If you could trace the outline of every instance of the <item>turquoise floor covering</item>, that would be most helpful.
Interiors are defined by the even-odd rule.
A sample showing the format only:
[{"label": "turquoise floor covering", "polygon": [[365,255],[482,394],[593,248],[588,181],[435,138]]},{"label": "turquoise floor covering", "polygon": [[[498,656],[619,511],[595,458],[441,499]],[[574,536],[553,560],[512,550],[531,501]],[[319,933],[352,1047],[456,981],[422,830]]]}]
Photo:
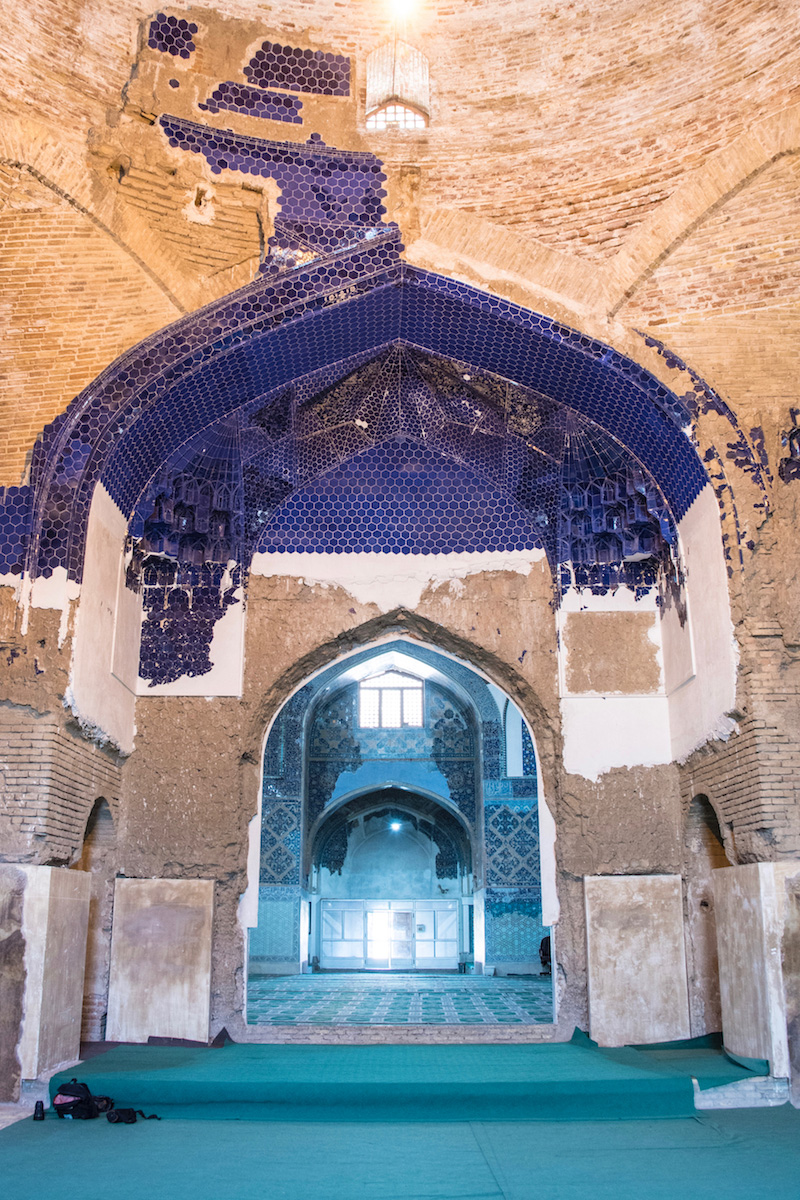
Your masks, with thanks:
[{"label": "turquoise floor covering", "polygon": [[50,1082],[53,1096],[61,1079],[77,1074],[95,1093],[113,1096],[117,1106],[153,1109],[169,1119],[372,1122],[413,1121],[604,1120],[674,1118],[694,1115],[692,1075],[708,1088],[749,1076],[751,1072],[730,1062],[720,1050],[692,1047],[689,1054],[677,1049],[672,1063],[669,1048],[651,1054],[643,1049],[599,1050],[585,1035],[577,1033],[570,1043],[491,1045],[229,1045],[221,1049],[150,1046],[118,1046],[56,1077]]},{"label": "turquoise floor covering", "polygon": [[774,1109],[728,1111],[669,1121],[485,1123],[388,1123],[380,1124],[187,1121],[138,1122],[135,1126],[114,1126],[105,1122],[23,1121],[0,1132],[0,1187],[7,1200],[35,1200],[54,1195],[84,1196],[91,1200],[317,1200],[566,1200],[796,1200],[800,1197],[800,1113],[786,1106]]}]

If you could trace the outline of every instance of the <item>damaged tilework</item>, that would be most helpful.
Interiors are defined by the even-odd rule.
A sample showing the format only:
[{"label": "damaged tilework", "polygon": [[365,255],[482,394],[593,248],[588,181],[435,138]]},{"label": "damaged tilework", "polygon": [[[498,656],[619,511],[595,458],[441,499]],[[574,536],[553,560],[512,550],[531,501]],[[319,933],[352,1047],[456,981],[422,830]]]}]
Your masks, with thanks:
[{"label": "damaged tilework", "polygon": [[243,115],[295,124],[302,124],[301,110],[303,106],[302,101],[294,97],[261,89],[232,81],[226,81],[217,85],[209,97],[204,102],[197,104],[200,110],[215,113],[228,110]]},{"label": "damaged tilework", "polygon": [[[397,230],[382,224],[385,175],[375,156],[331,149],[316,135],[303,145],[248,138],[165,116],[160,121],[172,145],[204,155],[214,171],[229,169],[275,178],[282,190],[282,208],[260,280],[134,348],[47,430],[34,452],[31,476],[34,489],[32,534],[39,560],[30,564],[34,576],[62,567],[80,580],[87,515],[94,485],[100,478],[124,512],[136,507],[143,485],[163,468],[170,446],[183,445],[261,391],[259,423],[266,439],[257,452],[252,430],[243,464],[247,547],[256,544],[255,511],[273,514],[291,495],[388,437],[363,413],[351,414],[342,438],[324,423],[325,400],[308,408],[322,424],[293,443],[273,437],[287,387],[300,393],[316,371],[391,347],[415,345],[439,363],[436,381],[403,381],[383,416],[394,413],[395,431],[420,453],[413,421],[435,412],[435,427],[428,421],[424,450],[443,455],[511,507],[511,523],[527,521],[527,544],[545,545],[552,565],[562,563],[561,586],[651,589],[674,541],[674,527],[707,480],[685,429],[691,418],[691,398],[679,397],[615,351],[550,319],[400,262]],[[480,389],[493,376],[505,390],[499,410],[507,415],[505,435],[497,429],[497,397]],[[558,457],[558,481],[547,458],[552,435],[572,448]],[[539,436],[540,463],[524,461],[524,444],[533,432]],[[280,458],[302,447],[301,467]],[[502,442],[506,474],[498,473],[496,454]],[[313,479],[305,468],[314,456],[320,466]],[[396,542],[409,536],[406,528],[390,533]],[[310,339],[303,318],[315,325]]]},{"label": "damaged tilework", "polygon": [[312,134],[307,143],[271,142],[201,125],[166,114],[159,119],[161,126],[172,147],[204,156],[214,174],[229,170],[275,179],[281,188],[281,205],[270,246],[276,261],[265,263],[266,271],[285,265],[283,259],[305,251],[328,252],[350,245],[368,229],[377,230],[386,211],[384,204],[386,176],[378,159],[366,152],[335,150],[325,145],[319,134]]},{"label": "damaged tilework", "polygon": [[20,575],[24,570],[31,525],[32,488],[26,486],[12,487],[0,488],[0,575],[7,574]]}]

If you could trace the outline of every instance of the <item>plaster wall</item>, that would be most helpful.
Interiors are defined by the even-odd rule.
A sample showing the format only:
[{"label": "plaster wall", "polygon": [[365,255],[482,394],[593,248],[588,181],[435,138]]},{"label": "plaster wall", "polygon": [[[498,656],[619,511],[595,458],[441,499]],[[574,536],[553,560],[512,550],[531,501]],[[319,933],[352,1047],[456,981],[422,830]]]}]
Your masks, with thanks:
[{"label": "plaster wall", "polygon": [[[329,664],[365,646],[401,637],[419,640],[470,664],[514,699],[533,729],[545,808],[539,808],[543,863],[543,923],[559,922],[555,932],[560,1019],[564,1037],[587,1016],[583,894],[573,895],[572,878],[594,871],[681,870],[680,805],[674,767],[619,766],[590,778],[562,774],[556,632],[547,565],[533,562],[528,572],[491,570],[466,574],[462,580],[436,580],[424,589],[415,612],[382,612],[378,603],[365,603],[332,581],[314,584],[304,577],[253,575],[249,585],[243,697],[139,697],[137,749],[126,765],[126,832],[119,852],[120,869],[130,875],[183,877],[190,872],[216,880],[212,1027],[238,1028],[243,1001],[241,972],[245,951],[240,912],[247,925],[255,922],[255,893],[246,880],[257,880],[260,774],[264,740],[271,718],[294,690]],[[476,900],[476,922],[481,923],[480,897]],[[165,777],[164,763],[175,764]]]},{"label": "plaster wall", "polygon": [[341,871],[321,870],[317,890],[320,895],[331,898],[406,899],[438,898],[444,894],[460,895],[459,880],[437,878],[436,867],[437,848],[435,842],[410,828],[394,831],[385,827],[385,821],[370,823],[368,817],[363,825],[349,833],[347,856]]},{"label": "plaster wall", "polygon": [[731,617],[727,575],[720,532],[719,507],[712,487],[708,484],[679,525],[679,534],[686,574],[687,615],[682,625],[677,604],[668,605],[663,612],[661,633],[664,650],[665,685],[669,701],[672,758],[682,761],[695,749],[711,738],[727,738],[736,726],[729,715],[736,702],[737,654]]},{"label": "plaster wall", "polygon": [[71,688],[72,702],[82,721],[96,726],[125,753],[132,751],[135,731],[135,697],[141,621],[141,609],[138,597],[125,586],[124,544],[127,533],[127,521],[103,487],[99,485],[95,490],[92,503],[81,601],[76,622]]}]

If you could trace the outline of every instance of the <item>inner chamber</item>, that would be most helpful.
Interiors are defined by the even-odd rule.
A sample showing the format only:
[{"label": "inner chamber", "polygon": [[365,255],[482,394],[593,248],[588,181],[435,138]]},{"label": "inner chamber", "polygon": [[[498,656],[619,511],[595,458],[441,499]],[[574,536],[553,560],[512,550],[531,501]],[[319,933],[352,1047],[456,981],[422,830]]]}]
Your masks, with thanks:
[{"label": "inner chamber", "polygon": [[468,831],[457,819],[434,801],[395,788],[368,794],[339,808],[320,828],[314,846],[310,887],[313,899],[311,928],[312,964],[322,969],[454,970],[471,960],[474,950],[472,849]]}]

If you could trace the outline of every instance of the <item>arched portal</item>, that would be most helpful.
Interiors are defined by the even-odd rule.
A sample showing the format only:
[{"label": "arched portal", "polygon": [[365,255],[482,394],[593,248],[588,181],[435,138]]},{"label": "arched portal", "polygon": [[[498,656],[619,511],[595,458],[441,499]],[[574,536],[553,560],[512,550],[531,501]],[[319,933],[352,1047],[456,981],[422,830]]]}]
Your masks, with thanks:
[{"label": "arched portal", "polygon": [[358,652],[326,669],[298,690],[276,716],[265,744],[260,839],[257,922],[249,937],[249,979],[314,970],[490,971],[499,974],[539,974],[541,942],[550,932],[542,923],[542,878],[539,821],[540,790],[533,739],[523,715],[509,697],[463,662],[403,638]]}]

